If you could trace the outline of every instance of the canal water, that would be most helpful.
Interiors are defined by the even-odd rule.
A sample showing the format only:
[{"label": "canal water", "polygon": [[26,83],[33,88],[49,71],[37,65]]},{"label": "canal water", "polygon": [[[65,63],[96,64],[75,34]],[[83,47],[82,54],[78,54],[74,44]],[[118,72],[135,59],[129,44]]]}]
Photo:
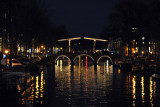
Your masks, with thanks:
[{"label": "canal water", "polygon": [[160,107],[160,82],[155,80],[149,75],[137,74],[133,74],[126,71],[121,71],[119,68],[113,67],[108,59],[99,62],[97,66],[97,70],[95,70],[91,59],[86,57],[81,58],[76,58],[73,71],[71,71],[71,67],[69,61],[61,59],[62,60],[57,60],[57,63],[55,67],[55,73],[53,68],[41,67],[41,70],[33,74],[27,73],[12,74],[8,73],[0,75],[0,107],[9,107],[13,106],[18,107],[38,107],[69,106],[86,106],[84,107],[90,106],[94,107],[98,106],[115,107],[132,107],[136,106],[155,107]]}]

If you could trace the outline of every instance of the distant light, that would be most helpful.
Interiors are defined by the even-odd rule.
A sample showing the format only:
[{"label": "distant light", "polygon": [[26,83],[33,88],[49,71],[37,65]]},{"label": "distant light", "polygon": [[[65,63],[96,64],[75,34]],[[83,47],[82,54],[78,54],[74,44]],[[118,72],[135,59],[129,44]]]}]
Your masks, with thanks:
[{"label": "distant light", "polygon": [[140,52],[143,54],[144,54],[144,51]]},{"label": "distant light", "polygon": [[5,50],[5,54],[8,54],[10,52],[7,50]]},{"label": "distant light", "polygon": [[29,53],[31,53],[31,49],[29,49]]},{"label": "distant light", "polygon": [[149,52],[151,52],[151,47],[149,47]]},{"label": "distant light", "polygon": [[137,32],[138,28],[132,27],[131,33],[132,32]]},{"label": "distant light", "polygon": [[142,37],[142,40],[145,40],[145,37]]},{"label": "distant light", "polygon": [[41,48],[44,48],[43,44],[42,46],[41,44]]},{"label": "distant light", "polygon": [[138,52],[138,47],[136,47],[136,52]]},{"label": "distant light", "polygon": [[135,49],[133,52],[134,53],[136,53]]},{"label": "distant light", "polygon": [[6,58],[6,54],[3,54],[3,58]]}]

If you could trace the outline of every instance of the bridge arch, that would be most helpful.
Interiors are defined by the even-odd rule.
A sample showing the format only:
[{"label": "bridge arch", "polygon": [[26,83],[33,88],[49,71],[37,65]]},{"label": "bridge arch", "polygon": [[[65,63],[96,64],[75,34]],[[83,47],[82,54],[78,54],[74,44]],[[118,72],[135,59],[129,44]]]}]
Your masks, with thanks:
[{"label": "bridge arch", "polygon": [[80,54],[76,56],[75,56],[73,60],[74,62],[76,58],[80,56],[86,56],[90,57],[94,62],[94,58],[90,55],[88,54]]},{"label": "bridge arch", "polygon": [[102,55],[104,56],[100,56],[97,61],[97,65],[99,63],[100,59],[104,58],[108,58],[111,62],[113,66],[113,61],[111,57],[106,55]]},{"label": "bridge arch", "polygon": [[58,58],[62,57],[66,57],[70,62],[71,64],[71,59],[66,55],[58,55],[60,56],[56,57],[55,62],[56,63],[58,59]]}]

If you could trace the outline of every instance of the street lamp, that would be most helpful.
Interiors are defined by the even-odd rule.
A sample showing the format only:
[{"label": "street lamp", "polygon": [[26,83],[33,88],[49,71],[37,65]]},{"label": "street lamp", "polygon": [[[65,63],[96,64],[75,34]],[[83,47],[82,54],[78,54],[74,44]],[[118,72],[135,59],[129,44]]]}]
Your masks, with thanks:
[{"label": "street lamp", "polygon": [[41,45],[41,50],[43,54],[45,49],[44,45]]},{"label": "street lamp", "polygon": [[41,46],[42,50],[44,47],[42,44]]},{"label": "street lamp", "polygon": [[8,54],[10,52],[7,50],[5,50],[5,54]]},{"label": "street lamp", "polygon": [[7,50],[5,50],[6,58],[6,67],[7,65],[7,54],[10,52]]},{"label": "street lamp", "polygon": [[136,52],[134,49],[133,53],[135,54]]}]

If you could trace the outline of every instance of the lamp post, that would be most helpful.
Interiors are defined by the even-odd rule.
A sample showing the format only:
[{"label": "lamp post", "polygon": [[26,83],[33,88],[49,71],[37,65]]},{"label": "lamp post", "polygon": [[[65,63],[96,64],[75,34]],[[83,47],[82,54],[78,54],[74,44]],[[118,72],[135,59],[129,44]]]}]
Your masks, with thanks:
[{"label": "lamp post", "polygon": [[43,45],[41,45],[41,50],[43,55],[44,54],[45,46]]},{"label": "lamp post", "polygon": [[7,50],[5,50],[6,58],[6,67],[7,65],[7,54],[10,52]]}]

